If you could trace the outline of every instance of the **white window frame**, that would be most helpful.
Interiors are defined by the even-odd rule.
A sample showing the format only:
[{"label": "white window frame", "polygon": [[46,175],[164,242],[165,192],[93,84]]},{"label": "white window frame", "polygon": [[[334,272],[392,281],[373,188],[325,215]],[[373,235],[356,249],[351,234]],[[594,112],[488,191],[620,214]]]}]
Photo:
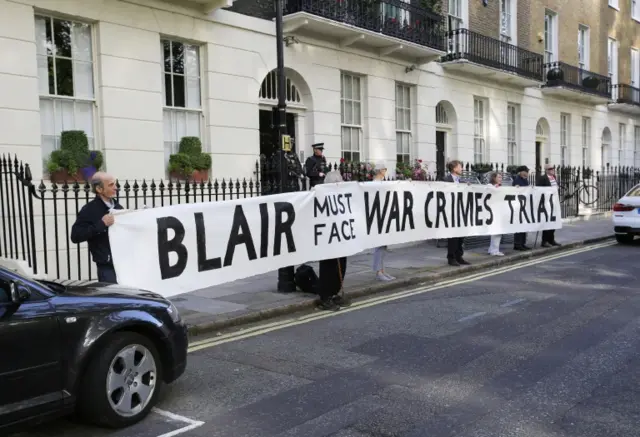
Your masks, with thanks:
[{"label": "white window frame", "polygon": [[[350,162],[358,162],[364,160],[363,151],[363,97],[363,79],[361,76],[345,72],[341,72],[341,90],[340,94],[341,102],[341,157]],[[347,96],[347,91],[345,86],[347,82],[351,82],[351,94]],[[357,144],[355,148],[353,147],[354,139]],[[345,148],[347,138],[349,147]],[[352,158],[357,154],[357,159]],[[353,93],[357,88],[357,94]]]},{"label": "white window frame", "polygon": [[640,125],[635,125],[634,128],[634,160],[633,160],[635,169],[636,168],[640,168]]},{"label": "white window frame", "polygon": [[631,17],[633,20],[640,21],[640,0],[631,0]]},{"label": "white window frame", "polygon": [[589,167],[590,163],[591,136],[591,118],[582,116],[582,167]]},{"label": "white window frame", "polygon": [[608,6],[615,9],[619,11],[619,0],[608,0]]},{"label": "white window frame", "polygon": [[558,58],[557,56],[558,52],[558,16],[556,12],[546,9],[545,11],[544,24],[545,22],[544,31],[544,62],[547,63],[557,62]]},{"label": "white window frame", "polygon": [[487,163],[489,159],[487,151],[488,151],[487,142],[487,128],[488,100],[476,97],[474,97],[474,163],[477,164]]},{"label": "white window frame", "polygon": [[[160,37],[162,87],[163,93],[163,139],[165,158],[165,170],[168,164],[170,155],[178,153],[181,139],[186,136],[194,136],[200,138],[203,145],[203,150],[207,150],[203,138],[203,126],[202,91],[202,51],[200,46],[182,41],[178,39]],[[170,43],[170,48],[176,43],[181,44],[186,48],[195,50],[198,63],[196,70],[197,75],[188,73],[185,61],[183,73],[173,73],[173,57],[171,57],[170,72],[166,71],[165,66],[164,45],[165,41]],[[185,106],[175,106],[175,92],[173,85],[175,76],[184,77],[185,92],[184,90]],[[187,84],[189,80],[197,80],[198,84],[197,103],[190,105]],[[171,104],[167,104],[166,85],[166,78],[168,74],[171,79]]]},{"label": "white window frame", "polygon": [[464,6],[467,0],[448,0],[448,15],[449,19],[447,24],[450,25],[450,30],[454,30],[464,28],[464,22],[465,24],[464,15]]},{"label": "white window frame", "polygon": [[607,43],[608,65],[608,74],[611,80],[611,85],[618,85],[618,43],[616,39],[609,37]]},{"label": "white window frame", "polygon": [[410,163],[412,159],[412,116],[411,111],[412,97],[412,86],[400,83],[396,83],[396,96],[395,100],[396,116],[396,158],[398,162]]},{"label": "white window frame", "polygon": [[[42,155],[45,162],[49,159],[50,153],[60,148],[61,132],[71,130],[83,130],[87,135],[90,150],[99,150],[98,141],[99,135],[97,131],[96,102],[95,96],[96,90],[96,46],[95,29],[91,24],[76,20],[70,20],[47,14],[34,14],[34,21],[36,33],[39,101],[41,125],[41,146],[53,138],[53,148]],[[73,40],[71,57],[59,56],[55,48],[54,21],[70,22],[74,26],[82,26],[88,28],[90,39],[88,48],[91,52],[87,58],[77,58],[73,52]],[[57,91],[56,59],[70,60],[72,64],[73,96],[60,95]],[[91,65],[91,91],[90,95],[76,95],[77,88],[76,83],[76,68],[77,64]],[[45,32],[44,41],[40,41],[36,21],[40,19],[49,20],[49,28],[53,42],[52,46],[48,46]],[[83,105],[88,108],[91,119],[88,125],[92,128],[90,132],[85,129],[80,129],[78,121],[79,105]],[[73,113],[72,120],[65,119],[63,115],[58,115],[63,105],[73,105]],[[50,58],[53,64],[53,76],[54,94],[49,91],[49,69],[48,64]],[[53,134],[44,131],[46,125],[51,125],[53,129]],[[43,60],[47,78],[41,77]],[[44,109],[48,105],[52,106],[50,112]],[[41,82],[46,81],[46,92],[42,89],[45,85]],[[49,115],[52,119],[46,121]]]},{"label": "white window frame", "polygon": [[631,74],[631,87],[635,89],[632,90],[633,94],[633,98],[634,102],[640,102],[637,89],[640,89],[640,50],[635,47],[631,47],[630,52],[630,60],[631,66],[630,70]]},{"label": "white window frame", "polygon": [[619,130],[618,134],[619,138],[618,153],[618,166],[622,166],[624,158],[626,143],[626,124],[622,123],[619,123]]},{"label": "white window frame", "polygon": [[568,166],[570,163],[570,128],[571,118],[570,114],[565,113],[561,113],[560,118],[560,166]]},{"label": "white window frame", "polygon": [[587,25],[579,24],[578,33],[578,66],[583,70],[589,70],[590,66],[590,29]]},{"label": "white window frame", "polygon": [[519,165],[519,153],[518,140],[520,112],[520,106],[512,103],[508,103],[507,108],[507,165]]}]

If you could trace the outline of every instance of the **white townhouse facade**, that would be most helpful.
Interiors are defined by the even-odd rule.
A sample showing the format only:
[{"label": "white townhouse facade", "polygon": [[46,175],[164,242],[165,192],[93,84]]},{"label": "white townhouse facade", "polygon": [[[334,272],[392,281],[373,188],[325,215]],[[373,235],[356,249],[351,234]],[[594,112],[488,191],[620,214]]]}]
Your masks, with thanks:
[{"label": "white townhouse facade", "polygon": [[[532,23],[526,37],[541,46],[522,50],[518,0],[489,1],[489,8],[497,8],[501,32],[496,38],[473,31],[474,20],[481,20],[466,0],[446,0],[441,19],[409,1],[288,0],[285,12],[285,57],[289,130],[303,159],[311,153],[311,144],[323,142],[328,160],[383,161],[392,169],[397,160],[421,159],[433,172],[447,160],[534,166],[547,162],[571,166],[640,165],[640,57],[631,48],[631,84],[622,83],[618,76],[618,45],[608,44],[608,74],[591,73],[587,48],[597,32],[576,29],[575,51],[579,53],[580,65],[565,64],[559,40],[560,14],[542,11],[545,24],[538,30]],[[183,136],[200,136],[204,150],[212,156],[211,178],[253,177],[258,156],[269,151],[270,108],[276,104],[276,38],[270,3],[219,0],[0,0],[0,153],[14,154],[30,165],[35,179],[46,178],[45,160],[59,145],[62,130],[85,130],[93,149],[103,151],[107,171],[122,179],[165,178],[168,160]],[[445,28],[453,29],[445,39]]]}]

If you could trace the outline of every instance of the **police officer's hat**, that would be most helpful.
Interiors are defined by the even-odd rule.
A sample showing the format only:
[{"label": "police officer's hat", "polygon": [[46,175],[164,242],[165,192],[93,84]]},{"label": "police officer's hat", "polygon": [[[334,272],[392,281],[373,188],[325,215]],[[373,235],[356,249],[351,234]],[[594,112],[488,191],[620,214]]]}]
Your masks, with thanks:
[{"label": "police officer's hat", "polygon": [[324,143],[317,143],[312,145],[312,149],[316,150],[323,150],[324,148]]}]

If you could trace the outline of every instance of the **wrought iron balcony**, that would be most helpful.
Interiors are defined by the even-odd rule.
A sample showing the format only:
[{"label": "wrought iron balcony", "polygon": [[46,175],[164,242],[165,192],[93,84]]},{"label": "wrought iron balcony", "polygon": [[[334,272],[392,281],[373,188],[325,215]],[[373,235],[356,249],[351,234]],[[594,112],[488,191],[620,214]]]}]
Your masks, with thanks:
[{"label": "wrought iron balcony", "polygon": [[329,38],[339,43],[340,46],[352,46],[375,51],[384,56],[391,55],[418,63],[428,62],[441,56],[444,52],[444,35],[445,23],[443,17],[424,8],[401,0],[285,0],[285,33],[305,33],[318,38]]},{"label": "wrought iron balcony", "polygon": [[596,104],[607,104],[611,97],[611,93],[610,78],[599,74],[560,62],[545,63],[545,83],[542,89],[544,93],[573,100]]},{"label": "wrought iron balcony", "polygon": [[617,84],[611,86],[611,98],[612,102],[608,105],[610,110],[622,112],[634,115],[640,115],[640,89],[626,84]]},{"label": "wrought iron balcony", "polygon": [[503,82],[508,82],[520,86],[527,86],[538,85],[543,82],[543,59],[542,55],[526,50],[514,45],[465,29],[456,29],[447,33],[447,54],[440,58],[443,68],[465,72],[478,76]]}]

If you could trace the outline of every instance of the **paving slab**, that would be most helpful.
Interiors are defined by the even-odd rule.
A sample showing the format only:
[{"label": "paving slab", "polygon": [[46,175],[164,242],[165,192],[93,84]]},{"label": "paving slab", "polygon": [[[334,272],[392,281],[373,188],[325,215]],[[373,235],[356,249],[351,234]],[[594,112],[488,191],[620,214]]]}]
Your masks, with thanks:
[{"label": "paving slab", "polygon": [[[203,289],[177,296],[173,300],[189,326],[192,335],[259,320],[313,307],[314,295],[302,293],[277,293],[277,272],[273,271],[229,283]],[[425,282],[480,268],[490,268],[520,259],[563,249],[559,248],[545,249],[539,248],[541,234],[529,233],[528,245],[533,246],[536,241],[538,247],[530,254],[514,251],[509,243],[502,246],[505,257],[488,256],[487,247],[472,248],[466,252],[465,258],[474,265],[467,267],[449,267],[446,262],[446,247],[437,247],[435,239],[408,245],[390,246],[385,261],[385,270],[398,279],[388,283],[377,282],[372,267],[372,250],[366,251],[348,258],[348,267],[344,285],[346,294],[356,296],[393,289],[415,282]],[[556,240],[563,245],[574,246],[613,237],[613,227],[609,213],[590,216],[588,220],[566,220],[562,229],[556,231]],[[308,264],[318,271],[316,262]]]}]

